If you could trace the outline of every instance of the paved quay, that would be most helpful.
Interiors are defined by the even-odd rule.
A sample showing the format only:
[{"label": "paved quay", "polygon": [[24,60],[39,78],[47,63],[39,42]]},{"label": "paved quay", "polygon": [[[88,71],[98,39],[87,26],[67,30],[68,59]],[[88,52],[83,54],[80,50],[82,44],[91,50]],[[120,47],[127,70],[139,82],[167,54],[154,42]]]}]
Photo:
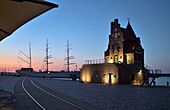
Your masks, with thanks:
[{"label": "paved quay", "polygon": [[2,109],[3,110],[15,110],[16,108],[16,102],[14,94],[14,89],[16,82],[20,80],[21,79],[22,79],[21,77],[5,76],[0,76],[0,110]]},{"label": "paved quay", "polygon": [[22,79],[22,77],[8,76],[0,76],[0,89],[13,93],[14,93],[14,87],[17,81],[20,81],[18,80]]},{"label": "paved quay", "polygon": [[[128,85],[113,85],[111,86],[99,84],[86,83],[80,83],[77,81],[71,81],[55,79],[41,78],[30,78],[26,77],[32,80],[35,84],[42,88],[46,90],[50,90],[53,93],[60,96],[60,95],[66,97],[65,99],[69,98],[66,96],[72,97],[70,102],[74,102],[74,99],[79,101],[80,103],[87,104],[86,106],[91,105],[93,106],[91,107],[97,107],[98,109],[113,110],[125,110],[123,109],[130,110],[170,110],[170,87],[143,87]],[[8,103],[7,99],[10,99],[14,94],[14,87],[16,87],[18,83],[22,84],[24,77],[1,76],[0,76],[0,100],[0,105],[0,109],[7,110],[10,108],[11,110],[15,108],[8,106],[9,103]],[[28,81],[24,80],[27,82],[24,82],[25,88],[29,92],[33,90],[37,91],[37,87],[36,89],[31,89],[36,87],[32,87],[27,86]],[[35,104],[35,102],[33,103],[29,100],[30,103]],[[32,93],[33,96],[36,93]],[[4,105],[4,101],[5,103],[7,105]],[[27,96],[24,97],[28,97],[28,94]],[[17,90],[16,93],[18,93]],[[17,110],[19,110],[18,107]],[[21,84],[20,87],[22,86]]]},{"label": "paved quay", "polygon": [[79,100],[98,107],[102,109],[111,110],[161,110],[170,110],[170,87],[142,87],[130,85],[114,85],[110,86],[106,85],[98,84],[79,83],[78,81],[69,81],[54,79],[33,78],[31,78],[35,81],[49,88],[66,95],[75,98]]},{"label": "paved quay", "polygon": [[100,110],[100,109],[94,106],[87,104],[75,99],[64,95],[50,89],[43,86],[32,80],[30,79],[32,78],[24,78],[24,79],[17,82],[15,86],[15,92],[14,92],[17,102],[17,108],[20,110],[57,110]]}]

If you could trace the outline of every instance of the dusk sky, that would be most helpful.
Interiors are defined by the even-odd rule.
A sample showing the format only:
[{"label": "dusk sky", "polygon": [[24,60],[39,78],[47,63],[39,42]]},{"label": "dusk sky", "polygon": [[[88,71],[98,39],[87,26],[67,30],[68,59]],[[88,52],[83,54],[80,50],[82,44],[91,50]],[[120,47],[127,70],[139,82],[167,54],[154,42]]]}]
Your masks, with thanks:
[{"label": "dusk sky", "polygon": [[[147,65],[154,69],[160,69],[164,72],[170,72],[170,29],[170,13],[169,15],[170,7],[170,0],[140,0],[142,1],[134,0],[46,0],[49,2],[55,3],[59,5],[59,8],[55,8],[41,15],[29,22],[24,25],[17,30],[11,35],[0,42],[0,72],[2,68],[8,68],[10,72],[23,67],[28,67],[30,66],[19,59],[18,60],[18,56],[25,58],[23,55],[19,54],[20,50],[27,54],[28,54],[29,50],[29,41],[31,42],[32,54],[32,63],[34,70],[45,69],[44,63],[46,44],[46,38],[48,38],[50,48],[48,53],[54,57],[49,60],[55,63],[49,65],[49,70],[61,70],[65,69],[65,65],[63,65],[67,62],[63,59],[66,57],[66,44],[68,39],[71,44],[70,54],[76,58],[70,62],[76,62],[78,69],[84,64],[85,60],[98,59],[104,59],[104,52],[108,47],[110,31],[110,22],[117,18],[121,26],[125,28],[128,22],[126,18],[130,18],[131,25],[135,32],[136,36],[140,37],[142,45],[144,49],[145,63]],[[75,65],[71,65],[71,70],[75,70]]]}]

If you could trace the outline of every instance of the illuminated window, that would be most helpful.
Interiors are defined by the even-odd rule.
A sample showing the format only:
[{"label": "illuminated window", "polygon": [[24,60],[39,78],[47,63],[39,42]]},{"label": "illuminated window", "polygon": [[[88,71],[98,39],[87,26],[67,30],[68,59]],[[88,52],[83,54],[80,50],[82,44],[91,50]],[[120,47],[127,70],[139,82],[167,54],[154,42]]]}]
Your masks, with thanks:
[{"label": "illuminated window", "polygon": [[110,59],[109,61],[109,57],[107,57],[107,61],[105,62],[109,63]]},{"label": "illuminated window", "polygon": [[114,63],[118,63],[118,55],[115,55],[114,58]]},{"label": "illuminated window", "polygon": [[127,55],[127,64],[132,64],[132,56],[131,55]]}]

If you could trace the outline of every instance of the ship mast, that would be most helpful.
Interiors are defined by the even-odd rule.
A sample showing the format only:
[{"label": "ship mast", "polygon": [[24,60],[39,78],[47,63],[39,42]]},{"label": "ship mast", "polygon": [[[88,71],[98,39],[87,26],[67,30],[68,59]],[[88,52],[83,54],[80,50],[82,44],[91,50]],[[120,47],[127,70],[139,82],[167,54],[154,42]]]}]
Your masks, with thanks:
[{"label": "ship mast", "polygon": [[29,47],[30,59],[29,57],[30,61],[30,69],[31,67],[31,43],[29,41]]},{"label": "ship mast", "polygon": [[53,63],[54,62],[50,62],[47,60],[53,57],[50,55],[48,55],[48,49],[49,51],[48,43],[49,45],[48,40],[47,38],[46,41],[46,61],[45,59],[46,63],[46,70],[47,74],[49,70],[48,69],[48,65]]},{"label": "ship mast", "polygon": [[70,59],[74,59],[74,56],[70,56],[69,53],[69,52],[71,48],[68,46],[72,45],[68,43],[70,42],[67,40],[67,57],[65,59],[67,63],[66,66],[67,64],[67,72],[69,72],[69,66],[73,64],[77,64],[75,63],[70,63]]},{"label": "ship mast", "polygon": [[18,56],[18,58],[25,62],[25,63],[29,64],[30,69],[31,67],[31,43],[29,41],[29,58],[24,52],[20,51],[19,54],[22,53],[25,57],[29,59],[29,61],[27,61],[22,58]]}]

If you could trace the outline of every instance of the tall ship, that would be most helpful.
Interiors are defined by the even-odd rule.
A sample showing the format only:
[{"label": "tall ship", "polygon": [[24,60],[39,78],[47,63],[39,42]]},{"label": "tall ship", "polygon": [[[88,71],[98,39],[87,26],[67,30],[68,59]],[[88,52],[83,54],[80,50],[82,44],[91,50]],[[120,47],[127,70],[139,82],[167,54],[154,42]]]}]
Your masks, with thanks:
[{"label": "tall ship", "polygon": [[80,77],[80,71],[77,71],[77,68],[76,71],[72,72],[69,71],[69,65],[74,64],[76,63],[70,63],[69,60],[74,58],[72,57],[74,56],[69,56],[69,48],[70,50],[69,45],[70,45],[68,41],[67,42],[67,57],[65,59],[67,62],[67,70],[68,68],[67,72],[63,71],[49,71],[48,66],[49,68],[49,64],[51,64],[54,62],[49,62],[49,59],[53,57],[52,56],[48,54],[49,49],[48,44],[49,44],[48,42],[48,38],[46,41],[46,56],[44,61],[46,62],[46,70],[42,72],[42,71],[37,72],[33,70],[31,63],[31,46],[29,42],[29,56],[28,56],[24,53],[21,51],[19,52],[21,53],[29,59],[29,62],[20,57],[17,57],[20,59],[28,64],[29,64],[29,68],[21,68],[20,70],[16,70],[17,73],[21,76],[37,77],[52,78],[73,78],[73,80]]}]

